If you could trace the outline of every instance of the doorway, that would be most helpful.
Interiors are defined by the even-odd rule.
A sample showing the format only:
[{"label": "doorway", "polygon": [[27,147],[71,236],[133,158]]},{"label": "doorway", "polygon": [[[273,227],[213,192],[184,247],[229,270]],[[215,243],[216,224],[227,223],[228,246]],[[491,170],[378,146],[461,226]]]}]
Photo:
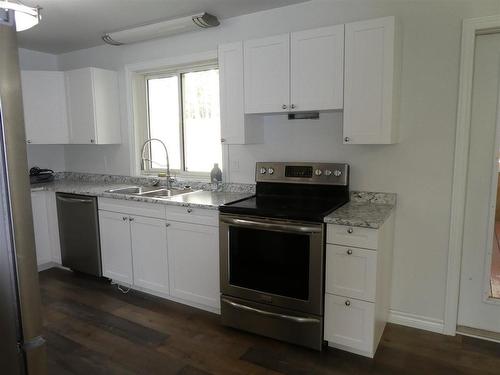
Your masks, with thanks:
[{"label": "doorway", "polygon": [[483,35],[476,35],[475,39],[471,110],[470,134],[464,219],[461,270],[457,326],[490,332],[500,333],[500,299],[495,297],[500,297],[500,216],[497,224],[496,213],[498,182],[499,118],[498,114],[500,81],[500,33],[491,33]]}]

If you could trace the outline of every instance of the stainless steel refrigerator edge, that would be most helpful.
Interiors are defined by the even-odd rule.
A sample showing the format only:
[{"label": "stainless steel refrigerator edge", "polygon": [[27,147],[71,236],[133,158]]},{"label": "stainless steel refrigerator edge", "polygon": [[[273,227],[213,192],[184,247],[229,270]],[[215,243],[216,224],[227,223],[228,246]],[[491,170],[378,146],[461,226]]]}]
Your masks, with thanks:
[{"label": "stainless steel refrigerator edge", "polygon": [[[42,330],[41,303],[36,258],[27,161],[18,51],[15,27],[0,23],[0,106],[1,124],[0,187],[1,195],[0,240],[2,240],[0,251],[0,297],[0,331],[2,335],[0,342],[0,366],[2,373],[11,374],[29,373],[31,375],[46,374],[46,357],[44,341],[41,335]],[[15,342],[12,341],[13,335],[17,336]]]}]

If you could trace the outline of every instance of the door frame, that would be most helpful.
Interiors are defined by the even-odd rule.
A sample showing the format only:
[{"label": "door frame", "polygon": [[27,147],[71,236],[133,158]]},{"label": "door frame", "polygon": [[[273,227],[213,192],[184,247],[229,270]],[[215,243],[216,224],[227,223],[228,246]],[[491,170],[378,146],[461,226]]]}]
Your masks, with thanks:
[{"label": "door frame", "polygon": [[455,335],[457,326],[461,268],[465,214],[467,176],[469,153],[471,118],[475,39],[477,35],[493,33],[500,33],[500,15],[482,17],[463,20],[462,33],[458,105],[453,176],[449,244],[444,323],[444,334]]}]

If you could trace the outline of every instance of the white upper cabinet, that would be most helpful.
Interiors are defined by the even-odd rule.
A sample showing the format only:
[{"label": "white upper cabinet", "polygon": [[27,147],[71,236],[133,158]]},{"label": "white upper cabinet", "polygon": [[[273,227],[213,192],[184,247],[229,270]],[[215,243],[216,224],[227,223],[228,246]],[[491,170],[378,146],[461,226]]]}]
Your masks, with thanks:
[{"label": "white upper cabinet", "polygon": [[399,87],[399,73],[398,48],[395,17],[390,17],[351,23],[345,25],[345,57],[344,98],[344,116],[343,129],[344,143],[351,144],[388,144],[397,142],[397,122]]},{"label": "white upper cabinet", "polygon": [[26,135],[26,141],[30,144],[65,144],[69,143],[68,119],[67,118],[65,88],[64,73],[53,71],[21,71],[22,89]]},{"label": "white upper cabinet", "polygon": [[66,88],[70,134],[70,143],[77,144],[117,144],[121,143],[119,99],[117,72],[94,68],[85,68],[66,72]]},{"label": "white upper cabinet", "polygon": [[246,114],[259,113],[287,112],[290,104],[290,34],[284,34],[260,39],[244,41],[244,64],[245,110]]},{"label": "white upper cabinet", "polygon": [[219,45],[218,54],[220,89],[221,123],[221,141],[226,144],[239,144],[258,143],[262,141],[262,126],[256,123],[252,123],[249,119],[245,119],[243,56],[243,42],[239,42]]},{"label": "white upper cabinet", "polygon": [[343,80],[344,58],[344,25],[330,27],[291,33],[291,90],[290,109],[295,111],[308,110],[316,111],[342,109],[343,105]]},{"label": "white upper cabinet", "polygon": [[245,110],[246,114],[259,113],[270,113],[331,110],[342,109],[343,105],[343,70],[344,48],[344,25],[340,25],[280,35],[244,42]]}]

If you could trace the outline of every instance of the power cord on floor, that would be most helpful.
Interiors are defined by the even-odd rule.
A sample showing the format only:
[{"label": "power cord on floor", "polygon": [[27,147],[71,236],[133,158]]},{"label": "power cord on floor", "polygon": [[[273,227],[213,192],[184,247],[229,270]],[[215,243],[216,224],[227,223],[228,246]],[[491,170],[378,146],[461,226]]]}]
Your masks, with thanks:
[{"label": "power cord on floor", "polygon": [[116,285],[118,290],[122,292],[123,294],[127,294],[130,290],[131,288],[129,287],[125,289],[119,284],[117,282],[111,281],[110,285]]}]

